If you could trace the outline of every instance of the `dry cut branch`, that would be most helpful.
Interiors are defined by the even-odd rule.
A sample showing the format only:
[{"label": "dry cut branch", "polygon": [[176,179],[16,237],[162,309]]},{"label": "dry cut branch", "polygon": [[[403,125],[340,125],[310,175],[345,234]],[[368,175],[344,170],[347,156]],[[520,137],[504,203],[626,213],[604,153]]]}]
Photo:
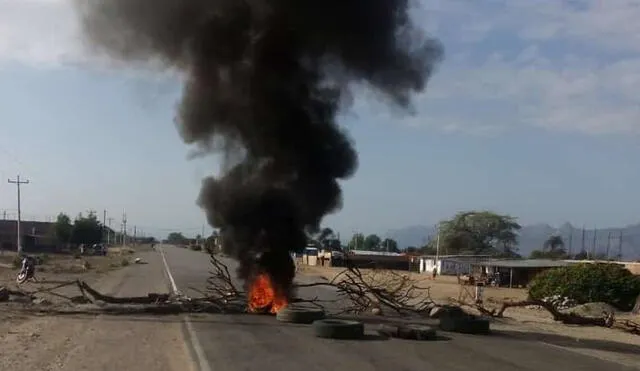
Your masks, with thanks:
[{"label": "dry cut branch", "polygon": [[207,295],[209,299],[226,301],[234,298],[240,296],[241,292],[236,287],[233,283],[228,267],[224,264],[212,253],[210,253],[210,261],[212,268],[209,273],[209,276],[207,280]]},{"label": "dry cut branch", "polygon": [[603,311],[600,317],[590,317],[584,316],[571,312],[566,313],[559,310],[551,303],[540,300],[524,300],[526,301],[505,302],[498,308],[490,310],[479,305],[475,304],[474,305],[462,303],[462,304],[474,307],[485,315],[493,317],[502,318],[505,311],[509,308],[517,307],[536,306],[541,307],[551,314],[554,320],[565,324],[572,325],[595,326],[620,329],[633,334],[640,335],[640,324],[634,322],[629,320],[617,320],[614,313]]},{"label": "dry cut branch", "polygon": [[400,314],[425,314],[435,305],[430,296],[429,287],[420,287],[415,280],[404,274],[384,269],[375,269],[365,272],[348,263],[347,268],[334,277],[330,282],[322,282],[298,285],[297,288],[320,286],[330,286],[336,288],[340,298],[347,299],[350,304],[343,308],[343,312],[360,313],[374,309],[389,309]]}]

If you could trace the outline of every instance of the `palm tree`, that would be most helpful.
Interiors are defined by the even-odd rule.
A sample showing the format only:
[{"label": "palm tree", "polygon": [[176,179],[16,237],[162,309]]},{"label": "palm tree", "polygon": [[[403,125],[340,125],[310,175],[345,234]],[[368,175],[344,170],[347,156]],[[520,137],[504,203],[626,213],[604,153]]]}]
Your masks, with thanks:
[{"label": "palm tree", "polygon": [[556,234],[553,234],[547,238],[543,245],[542,250],[536,250],[531,253],[531,258],[534,259],[567,259],[567,254],[564,248],[564,242],[561,236]]},{"label": "palm tree", "polygon": [[543,247],[543,251],[554,252],[555,252],[564,248],[564,242],[561,236],[556,234],[549,236],[549,237],[544,243]]}]

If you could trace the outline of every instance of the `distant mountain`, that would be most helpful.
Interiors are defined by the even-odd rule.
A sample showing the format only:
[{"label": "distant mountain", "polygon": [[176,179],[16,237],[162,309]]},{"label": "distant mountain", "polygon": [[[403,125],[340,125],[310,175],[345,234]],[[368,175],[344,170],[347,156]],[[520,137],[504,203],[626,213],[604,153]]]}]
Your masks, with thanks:
[{"label": "distant mountain", "polygon": [[[520,232],[518,253],[527,257],[533,250],[540,249],[548,237],[555,233],[559,234],[565,242],[567,249],[575,253],[583,249],[583,235],[582,228],[573,226],[569,223],[565,223],[557,228],[546,224],[538,224],[523,226]],[[606,253],[608,248],[610,257],[618,256],[621,246],[622,258],[627,259],[640,259],[640,224],[617,228],[596,229],[595,234],[596,253]],[[397,241],[400,248],[405,248],[409,246],[422,246],[431,238],[436,238],[436,230],[434,226],[421,226],[417,225],[389,231],[384,235]],[[594,229],[584,229],[584,248],[588,251],[593,251],[594,239]],[[622,236],[622,244],[620,244],[620,236]]]}]

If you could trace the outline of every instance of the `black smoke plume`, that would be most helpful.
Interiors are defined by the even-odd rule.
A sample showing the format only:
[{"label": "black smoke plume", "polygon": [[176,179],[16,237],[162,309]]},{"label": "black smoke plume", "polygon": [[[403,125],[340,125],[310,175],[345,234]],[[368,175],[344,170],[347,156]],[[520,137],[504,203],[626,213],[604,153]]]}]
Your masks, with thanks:
[{"label": "black smoke plume", "polygon": [[258,267],[270,274],[282,292],[288,294],[294,274],[289,252],[302,250],[306,244],[306,234],[317,229],[323,217],[341,207],[341,189],[337,180],[349,178],[357,168],[357,154],[350,140],[336,123],[336,114],[348,101],[351,83],[364,83],[401,108],[409,108],[411,94],[421,91],[443,53],[440,45],[414,28],[409,16],[409,0],[78,0],[77,8],[82,20],[83,32],[93,47],[115,58],[133,63],[156,60],[184,72],[186,80],[176,122],[183,140],[205,152],[223,152],[225,160],[221,177],[204,179],[198,203],[206,212],[209,224],[223,230],[224,248],[240,261],[240,278],[250,280]]}]

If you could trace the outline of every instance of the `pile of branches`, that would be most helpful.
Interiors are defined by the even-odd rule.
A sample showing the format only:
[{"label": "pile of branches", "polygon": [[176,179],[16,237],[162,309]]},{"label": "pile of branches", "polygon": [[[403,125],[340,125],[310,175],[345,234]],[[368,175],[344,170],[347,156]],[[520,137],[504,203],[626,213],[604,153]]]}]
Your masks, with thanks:
[{"label": "pile of branches", "polygon": [[[214,254],[209,254],[211,266],[205,291],[189,288],[199,293],[200,297],[190,297],[181,293],[150,293],[145,296],[133,297],[117,297],[104,294],[93,288],[83,281],[68,281],[53,287],[32,291],[10,291],[11,295],[34,299],[39,296],[50,295],[66,299],[73,304],[98,304],[94,306],[85,306],[81,308],[64,309],[63,313],[88,313],[95,312],[117,314],[144,313],[163,314],[175,314],[189,312],[228,313],[241,313],[246,311],[246,294],[237,288],[227,266]],[[298,289],[307,287],[322,286],[334,287],[338,298],[334,300],[292,298],[294,303],[307,303],[324,308],[330,303],[337,305],[336,313],[350,313],[357,314],[367,312],[379,313],[387,310],[401,314],[427,314],[435,304],[430,297],[428,287],[421,287],[407,275],[392,271],[375,269],[364,271],[352,265],[348,267],[329,282],[320,282],[296,285]],[[54,290],[72,285],[78,288],[78,295],[66,296]],[[43,312],[59,312],[55,307],[45,307],[31,306],[27,309]]]},{"label": "pile of branches", "polygon": [[[33,304],[44,295],[56,296],[76,305],[62,309],[52,306],[28,306],[23,309],[40,312],[66,314],[127,314],[138,313],[161,314],[176,314],[193,312],[206,313],[246,313],[246,294],[237,288],[227,266],[214,254],[209,254],[211,266],[205,291],[193,290],[199,293],[200,297],[190,297],[181,293],[150,293],[144,296],[130,297],[117,297],[104,294],[93,288],[83,281],[77,280],[59,283],[53,287],[43,288],[34,291],[16,290],[0,287],[0,300],[8,301],[10,297],[19,297]],[[346,268],[329,281],[295,285],[297,289],[323,286],[335,288],[337,300],[332,300],[293,298],[293,302],[307,303],[324,308],[330,303],[335,307],[336,314],[345,313],[357,314],[391,312],[402,315],[428,315],[432,308],[437,306],[430,296],[429,287],[422,287],[407,274],[385,269],[372,269],[362,270],[347,261]],[[640,334],[640,325],[630,320],[618,320],[613,313],[603,312],[601,317],[586,317],[573,313],[560,311],[551,303],[539,300],[527,300],[514,302],[502,302],[499,308],[489,309],[481,303],[470,303],[459,301],[457,305],[472,307],[485,316],[497,318],[503,317],[506,310],[513,307],[538,306],[543,308],[551,314],[554,320],[564,324],[579,325],[590,325],[618,328],[634,334]],[[54,291],[67,286],[76,286],[79,295],[69,296]],[[91,304],[80,307],[76,304]]]},{"label": "pile of branches", "polygon": [[[179,294],[159,293],[149,293],[143,296],[119,297],[103,294],[82,280],[73,280],[60,283],[53,287],[41,288],[33,291],[21,290],[11,290],[0,287],[0,291],[8,293],[5,301],[9,302],[13,301],[29,305],[21,307],[22,311],[53,314],[142,314],[157,314],[164,315],[199,312],[210,313],[224,313],[227,306],[208,298],[191,298]],[[77,288],[79,295],[65,295],[55,291],[55,290],[71,286]],[[73,305],[62,305],[43,300],[43,296],[51,296],[66,300]],[[44,286],[47,283],[39,283]]]},{"label": "pile of branches", "polygon": [[[401,314],[426,314],[435,305],[430,296],[428,287],[420,287],[415,280],[411,279],[408,275],[388,270],[372,269],[365,273],[354,265],[347,262],[347,267],[329,282],[319,282],[295,285],[296,289],[324,286],[336,288],[337,300],[325,300],[316,297],[311,299],[293,298],[293,303],[307,303],[323,308],[329,303],[339,305],[338,313],[350,313],[357,314],[370,311],[379,312],[386,309]],[[245,300],[246,294],[236,287],[227,267],[215,254],[210,254],[211,269],[207,282],[206,298],[221,303],[232,303]]]},{"label": "pile of branches", "polygon": [[[338,302],[346,303],[340,312],[358,314],[366,312],[381,313],[386,310],[402,315],[413,314],[423,315],[428,314],[435,304],[430,295],[429,287],[420,287],[416,280],[411,278],[406,274],[384,269],[372,269],[364,272],[354,265],[348,264],[346,268],[338,274],[329,282],[320,282],[296,285],[299,288],[325,286],[333,287],[337,290]],[[318,299],[311,299],[311,303],[318,302]]]}]

